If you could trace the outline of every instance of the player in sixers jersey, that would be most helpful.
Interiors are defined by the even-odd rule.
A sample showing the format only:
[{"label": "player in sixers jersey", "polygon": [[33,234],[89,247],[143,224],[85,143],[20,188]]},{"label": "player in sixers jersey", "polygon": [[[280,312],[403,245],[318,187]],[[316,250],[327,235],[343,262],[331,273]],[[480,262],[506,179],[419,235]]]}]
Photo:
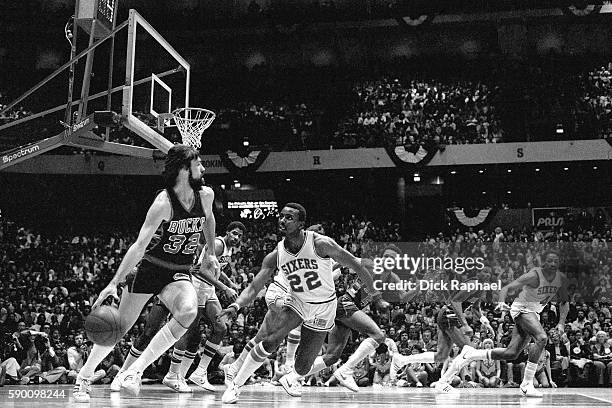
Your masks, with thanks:
[{"label": "player in sixers jersey", "polygon": [[[539,320],[539,314],[550,301],[556,296],[560,301],[558,331],[562,334],[569,309],[566,280],[566,276],[559,271],[559,256],[556,252],[548,250],[542,254],[542,267],[536,267],[509,284],[500,291],[498,307],[504,311],[509,310],[515,324],[510,343],[507,348],[484,349],[476,350],[470,346],[465,346],[449,368],[456,372],[471,361],[478,360],[514,360],[529,344],[533,337],[536,345],[530,349],[528,360],[520,388],[522,395],[530,397],[540,397],[544,395],[535,389],[533,382],[539,358],[547,343],[548,337]],[[522,290],[510,307],[505,302],[508,291]]]},{"label": "player in sixers jersey", "polygon": [[[184,145],[176,145],[169,150],[165,163],[164,176],[166,188],[157,195],[147,214],[135,243],[131,245],[112,280],[101,292],[93,306],[97,307],[109,297],[118,300],[117,287],[140,261],[133,280],[122,293],[122,298],[119,306],[120,328],[124,333],[131,328],[152,296],[157,295],[173,316],[152,339],[150,343],[129,369],[119,374],[120,385],[135,394],[139,394],[142,372],[185,334],[197,314],[197,296],[189,272],[200,240],[204,238],[209,242],[214,242],[215,221],[212,209],[214,193],[211,189],[203,186],[202,178],[203,170],[199,154],[194,148]],[[90,379],[95,369],[112,350],[113,346],[94,345],[86,363],[80,371],[75,385],[74,398],[76,402],[89,402]],[[212,245],[204,257],[211,268],[220,268]]]},{"label": "player in sixers jersey", "polygon": [[222,299],[228,299],[226,304],[236,300],[237,294],[225,272],[232,272],[229,264],[231,257],[240,245],[246,228],[242,222],[234,221],[227,226],[225,236],[215,238],[215,252],[220,264],[220,271],[214,271],[201,267],[206,251],[202,251],[193,275],[193,284],[196,290],[198,299],[198,315],[187,332],[176,344],[173,350],[171,368],[164,378],[163,383],[178,392],[191,392],[184,379],[194,359],[201,339],[200,328],[200,319],[205,316],[211,322],[213,331],[212,336],[207,340],[197,369],[190,375],[189,380],[195,384],[209,391],[215,391],[214,387],[207,380],[207,368],[219,347],[226,332],[226,325],[216,320],[222,308],[216,293],[216,289],[222,294]]},{"label": "player in sixers jersey", "polygon": [[[381,310],[388,310],[389,304],[385,298],[386,293],[373,292],[367,289],[365,284],[357,277],[352,283],[344,294],[338,298],[336,305],[336,324],[329,334],[328,343],[325,355],[316,357],[311,369],[306,376],[314,374],[336,363],[341,357],[353,330],[368,336],[358,347],[343,365],[336,370],[333,374],[341,385],[357,393],[360,388],[353,378],[353,370],[358,363],[375,351],[378,346],[385,342],[385,335],[371,317],[362,310],[370,305]],[[292,396],[300,396],[298,383],[301,377],[294,371],[281,378],[280,382]],[[400,282],[400,278],[393,272],[387,269],[382,274],[376,275],[376,279],[386,283]],[[400,249],[394,245],[388,245],[383,252],[383,258],[394,258],[400,255]],[[389,298],[388,301],[396,301],[405,302],[414,295],[415,291],[398,293],[399,297]],[[366,258],[358,259],[371,274],[373,270],[373,261]]]},{"label": "player in sixers jersey", "polygon": [[260,329],[266,333],[262,341],[252,348],[238,372],[228,386],[222,398],[222,403],[236,403],[242,386],[267,357],[279,346],[292,329],[302,325],[301,340],[296,352],[295,369],[299,375],[307,374],[322,347],[326,335],[334,326],[336,307],[336,297],[332,269],[334,261],[355,270],[368,287],[372,287],[370,274],[352,254],[342,248],[332,239],[304,229],[306,218],[306,211],[302,205],[295,203],[287,203],[279,214],[279,231],[285,235],[275,250],[264,258],[261,271],[235,302],[222,312],[220,319],[226,320],[229,315],[235,316],[240,307],[247,306],[263,288],[278,268],[276,284],[288,294],[280,309],[274,313],[268,312]]}]

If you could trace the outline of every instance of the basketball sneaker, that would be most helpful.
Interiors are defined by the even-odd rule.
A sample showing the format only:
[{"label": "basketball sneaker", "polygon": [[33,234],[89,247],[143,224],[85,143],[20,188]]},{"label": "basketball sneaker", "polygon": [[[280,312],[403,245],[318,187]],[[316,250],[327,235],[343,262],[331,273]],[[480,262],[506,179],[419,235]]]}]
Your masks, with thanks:
[{"label": "basketball sneaker", "polygon": [[231,380],[227,388],[224,392],[222,396],[222,403],[227,404],[235,404],[238,400],[240,393],[240,387],[236,385],[236,384],[232,381]]},{"label": "basketball sneaker", "polygon": [[526,384],[522,383],[520,386],[520,389],[523,396],[530,397],[540,398],[543,397],[543,393],[539,391],[536,390],[534,384],[533,386],[533,382],[531,382]]},{"label": "basketball sneaker", "polygon": [[122,373],[117,375],[119,378],[118,382],[120,383],[121,389],[124,389],[136,397],[139,394],[141,386],[141,379],[142,373],[138,372],[128,369]]},{"label": "basketball sneaker", "polygon": [[302,393],[302,388],[299,381],[293,380],[288,373],[279,379],[279,381],[282,386],[287,393],[291,396],[296,397],[301,397]]},{"label": "basketball sneaker", "polygon": [[77,374],[75,385],[73,391],[73,398],[75,402],[80,403],[90,402],[91,383],[90,379],[84,378]]},{"label": "basketball sneaker", "polygon": [[112,381],[110,387],[110,391],[113,392],[120,392],[121,388],[121,384],[119,380],[121,372],[122,374],[123,372],[124,371],[119,371],[115,376]]},{"label": "basketball sneaker", "polygon": [[397,378],[397,374],[406,364],[406,362],[402,360],[406,357],[398,353],[394,353],[392,357],[392,361],[390,369],[390,380],[393,381]]},{"label": "basketball sneaker", "polygon": [[208,391],[212,392],[216,391],[215,387],[209,383],[207,376],[207,371],[200,371],[197,369],[189,376],[188,380],[202,388]]},{"label": "basketball sneaker", "polygon": [[227,364],[222,367],[222,369],[224,373],[224,382],[227,388],[228,387],[229,387],[231,383],[232,383],[234,378],[237,373],[234,369],[234,365],[232,364]]},{"label": "basketball sneaker", "polygon": [[333,376],[337,379],[340,384],[346,388],[354,392],[358,392],[359,388],[353,377],[352,370],[343,369],[341,366],[340,368],[334,371]]},{"label": "basketball sneaker", "polygon": [[185,379],[181,378],[177,373],[168,372],[163,379],[162,383],[170,388],[176,392],[181,393],[189,393],[193,391],[186,383]]},{"label": "basketball sneaker", "polygon": [[444,393],[452,395],[456,395],[460,394],[459,391],[454,388],[449,384],[442,381],[438,381],[435,385],[434,388],[436,392],[440,393]]}]

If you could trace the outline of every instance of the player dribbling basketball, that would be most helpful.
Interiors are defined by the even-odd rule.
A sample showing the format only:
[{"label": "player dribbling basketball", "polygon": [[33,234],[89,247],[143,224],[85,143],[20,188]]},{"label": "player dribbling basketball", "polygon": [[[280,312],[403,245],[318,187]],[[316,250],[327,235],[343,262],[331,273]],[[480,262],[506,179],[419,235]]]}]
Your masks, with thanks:
[{"label": "player dribbling basketball", "polygon": [[[197,296],[189,273],[198,244],[203,237],[209,242],[214,242],[215,221],[212,209],[214,193],[209,187],[203,187],[202,178],[203,169],[198,152],[190,146],[176,145],[169,150],[165,163],[164,177],[166,188],[159,193],[148,211],[143,225],[135,242],[128,250],[111,282],[101,292],[93,306],[97,307],[110,296],[118,301],[117,286],[136,265],[142,260],[130,285],[123,291],[119,309],[121,320],[120,328],[125,332],[130,329],[151,297],[156,294],[174,316],[155,336],[147,347],[129,369],[119,374],[120,385],[135,394],[139,394],[141,373],[184,334],[197,315]],[[73,395],[76,402],[86,402],[90,400],[90,379],[99,363],[112,351],[113,347],[94,345],[90,355],[78,375]],[[212,245],[205,257],[213,268],[220,268]]]}]

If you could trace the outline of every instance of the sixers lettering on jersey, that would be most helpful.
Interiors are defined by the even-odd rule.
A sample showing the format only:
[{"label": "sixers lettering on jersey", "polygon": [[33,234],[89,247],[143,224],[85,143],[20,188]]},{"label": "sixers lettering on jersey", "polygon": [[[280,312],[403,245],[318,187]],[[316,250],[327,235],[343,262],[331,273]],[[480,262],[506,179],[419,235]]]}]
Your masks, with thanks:
[{"label": "sixers lettering on jersey", "polygon": [[181,266],[189,266],[193,263],[193,259],[203,232],[205,227],[206,218],[203,210],[199,192],[194,190],[195,200],[190,210],[186,209],[182,204],[172,189],[166,189],[165,191],[169,198],[172,208],[172,218],[162,223],[157,231],[145,253],[144,258],[155,264],[163,263]]},{"label": "sixers lettering on jersey", "polygon": [[289,289],[297,297],[306,302],[317,302],[326,301],[335,298],[335,286],[333,280],[332,268],[333,262],[330,258],[324,258],[319,256],[315,251],[314,240],[315,233],[307,230],[304,242],[301,249],[297,254],[293,254],[286,249],[284,245],[284,238],[277,246],[278,255],[277,266],[279,272],[274,279],[281,287]]}]

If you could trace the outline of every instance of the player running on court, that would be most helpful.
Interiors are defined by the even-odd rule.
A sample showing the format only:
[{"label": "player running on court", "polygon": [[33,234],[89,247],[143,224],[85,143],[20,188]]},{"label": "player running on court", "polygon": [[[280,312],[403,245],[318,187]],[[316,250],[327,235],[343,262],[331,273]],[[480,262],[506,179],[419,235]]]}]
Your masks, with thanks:
[{"label": "player running on court", "polygon": [[235,316],[240,308],[249,304],[260,291],[277,268],[279,272],[275,279],[275,285],[286,293],[286,300],[278,312],[266,314],[262,328],[267,334],[262,341],[252,348],[238,372],[222,396],[223,403],[234,403],[238,401],[240,388],[266,358],[276,349],[291,330],[302,324],[302,339],[296,351],[295,369],[298,374],[305,375],[310,369],[323,344],[326,335],[334,326],[336,303],[335,287],[332,274],[333,260],[356,271],[367,287],[372,287],[370,274],[352,254],[342,248],[332,239],[303,229],[307,211],[300,204],[288,203],[282,210],[279,217],[279,231],[285,234],[285,238],[278,244],[276,249],[265,257],[260,272],[249,286],[240,296],[236,302],[222,312],[221,318],[226,320],[229,315]]},{"label": "player running on court", "polygon": [[[478,360],[505,360],[510,361],[516,359],[529,344],[532,338],[536,341],[534,346],[530,348],[528,359],[520,389],[524,396],[542,398],[543,394],[535,389],[533,381],[539,358],[548,340],[547,335],[539,320],[539,314],[556,295],[560,301],[559,310],[560,314],[557,328],[562,334],[569,309],[566,279],[565,275],[559,271],[559,255],[555,251],[547,250],[542,255],[542,267],[534,267],[528,272],[506,286],[500,291],[498,307],[504,311],[508,310],[515,323],[510,343],[507,348],[483,349],[477,350],[470,346],[465,346],[450,366],[448,371],[457,372],[471,361]],[[522,290],[510,307],[505,303],[508,291]]]}]

